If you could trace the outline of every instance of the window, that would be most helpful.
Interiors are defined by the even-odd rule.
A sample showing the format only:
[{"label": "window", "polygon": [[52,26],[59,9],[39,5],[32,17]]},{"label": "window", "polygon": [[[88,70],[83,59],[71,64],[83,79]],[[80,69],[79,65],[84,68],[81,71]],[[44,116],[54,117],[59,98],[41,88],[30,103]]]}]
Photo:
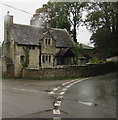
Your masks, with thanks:
[{"label": "window", "polygon": [[21,63],[24,62],[25,58],[24,56],[20,56],[20,61]]},{"label": "window", "polygon": [[49,56],[49,64],[51,61],[51,56]]},{"label": "window", "polygon": [[35,47],[35,46],[33,46],[32,48],[34,51]]},{"label": "window", "polygon": [[31,49],[31,46],[28,48]]},{"label": "window", "polygon": [[48,43],[48,39],[46,37],[45,42],[46,45]]},{"label": "window", "polygon": [[51,38],[46,38],[45,40],[45,44],[50,45],[51,41]]},{"label": "window", "polygon": [[51,55],[47,56],[49,55],[43,55],[42,58],[42,63],[51,63]]},{"label": "window", "polygon": [[43,54],[42,58],[42,62],[45,63],[45,56]]},{"label": "window", "polygon": [[48,40],[48,44],[50,44],[50,37]]},{"label": "window", "polygon": [[29,50],[32,50],[30,49],[34,50],[35,48],[35,46],[29,46]]},{"label": "window", "polygon": [[48,61],[48,56],[46,56],[46,61]]}]

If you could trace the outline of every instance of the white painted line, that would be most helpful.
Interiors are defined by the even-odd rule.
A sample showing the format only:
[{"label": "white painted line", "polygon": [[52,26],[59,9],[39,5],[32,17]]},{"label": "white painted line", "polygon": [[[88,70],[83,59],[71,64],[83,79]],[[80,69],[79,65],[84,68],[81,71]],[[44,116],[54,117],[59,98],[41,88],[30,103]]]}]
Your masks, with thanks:
[{"label": "white painted line", "polygon": [[67,86],[65,88],[67,89],[71,86]]},{"label": "white painted line", "polygon": [[58,109],[53,109],[53,114],[60,114],[60,110]]},{"label": "white painted line", "polygon": [[60,87],[61,86],[58,87],[53,89],[53,91],[57,91]]},{"label": "white painted line", "polygon": [[62,86],[66,86],[64,85],[71,83],[69,82],[65,82],[67,83],[63,83]]},{"label": "white painted line", "polygon": [[67,86],[65,87],[68,88],[72,86],[74,84],[71,84]]},{"label": "white painted line", "polygon": [[79,103],[90,106],[93,106],[95,104],[89,101],[85,102],[81,101],[79,101]]},{"label": "white painted line", "polygon": [[61,120],[61,117],[53,117],[53,120]]},{"label": "white painted line", "polygon": [[54,105],[55,106],[59,106],[57,107],[61,106],[61,101],[56,101]]},{"label": "white painted line", "polygon": [[71,82],[75,81],[77,80],[71,80]]},{"label": "white painted line", "polygon": [[56,94],[52,91],[47,93],[51,95],[54,94]]},{"label": "white painted line", "polygon": [[62,87],[59,86],[55,88],[50,92],[47,93],[50,94],[55,94],[55,90],[56,91],[60,88]]},{"label": "white painted line", "polygon": [[13,89],[22,91],[31,92],[38,92],[40,91],[34,90],[23,89],[15,88],[11,88]]},{"label": "white painted line", "polygon": [[64,97],[62,96],[58,96],[57,99],[62,99]]},{"label": "white painted line", "polygon": [[70,86],[74,85],[75,84],[71,83]]},{"label": "white painted line", "polygon": [[38,92],[40,91],[34,90],[29,90],[27,91],[34,92]]},{"label": "white painted line", "polygon": [[65,94],[65,92],[60,92],[59,95],[61,95]]},{"label": "white painted line", "polygon": [[[55,114],[59,115],[60,113],[60,109],[59,111],[58,107],[61,106],[61,102],[63,102],[59,99],[62,99],[64,94],[65,94],[65,91],[70,87],[75,84],[90,78],[91,77],[79,80],[78,79],[72,80],[69,82],[64,83],[61,85],[66,87],[61,90],[63,91],[58,94],[61,95],[57,97],[57,100],[54,104],[54,106],[58,109],[53,109],[53,114]],[[90,106],[94,104],[90,102],[86,102],[78,101],[79,102],[82,104],[89,105]],[[58,90],[60,87],[56,87],[58,88],[54,88],[52,92],[48,92],[51,94],[54,94],[54,91]],[[57,119],[59,118],[56,119],[56,117],[53,117],[53,120],[59,120]],[[69,84],[68,86],[64,86],[68,84]],[[60,120],[61,120],[60,116],[59,119]]]},{"label": "white painted line", "polygon": [[65,88],[61,90],[63,91],[63,92],[67,90],[67,88]]},{"label": "white painted line", "polygon": [[81,81],[75,81],[77,82],[73,82],[73,84],[79,83]]}]

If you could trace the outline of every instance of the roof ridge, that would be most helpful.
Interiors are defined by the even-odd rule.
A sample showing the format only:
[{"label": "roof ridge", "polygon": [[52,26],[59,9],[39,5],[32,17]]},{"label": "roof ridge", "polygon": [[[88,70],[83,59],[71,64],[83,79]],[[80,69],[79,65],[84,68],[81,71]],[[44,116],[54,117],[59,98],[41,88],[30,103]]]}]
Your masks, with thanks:
[{"label": "roof ridge", "polygon": [[20,24],[15,23],[12,25],[17,25],[30,27],[43,28],[45,27],[39,26],[32,25]]}]

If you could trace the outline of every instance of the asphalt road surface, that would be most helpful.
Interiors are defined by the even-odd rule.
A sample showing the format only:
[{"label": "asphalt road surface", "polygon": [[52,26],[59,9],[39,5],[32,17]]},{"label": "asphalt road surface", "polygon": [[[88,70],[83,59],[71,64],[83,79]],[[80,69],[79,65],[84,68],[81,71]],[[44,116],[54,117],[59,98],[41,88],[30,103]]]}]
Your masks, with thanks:
[{"label": "asphalt road surface", "polygon": [[116,73],[110,73],[112,74],[101,75],[103,76],[98,76],[90,78],[83,79],[65,80],[22,80],[18,79],[14,80],[3,80],[3,84],[2,86],[3,90],[2,95],[2,103],[3,107],[2,108],[3,118],[55,118],[57,117],[61,119],[62,118],[115,118],[116,116]]}]

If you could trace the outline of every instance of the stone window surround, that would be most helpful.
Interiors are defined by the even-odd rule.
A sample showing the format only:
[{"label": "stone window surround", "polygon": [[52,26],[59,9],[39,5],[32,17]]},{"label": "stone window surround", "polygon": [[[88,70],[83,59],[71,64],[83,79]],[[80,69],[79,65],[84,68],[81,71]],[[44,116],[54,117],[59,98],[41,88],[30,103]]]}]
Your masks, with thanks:
[{"label": "stone window surround", "polygon": [[47,36],[44,40],[44,43],[47,45],[51,45],[52,38],[48,37]]},{"label": "stone window surround", "polygon": [[51,61],[52,55],[51,55],[46,54],[42,55],[42,63],[51,63]]}]

